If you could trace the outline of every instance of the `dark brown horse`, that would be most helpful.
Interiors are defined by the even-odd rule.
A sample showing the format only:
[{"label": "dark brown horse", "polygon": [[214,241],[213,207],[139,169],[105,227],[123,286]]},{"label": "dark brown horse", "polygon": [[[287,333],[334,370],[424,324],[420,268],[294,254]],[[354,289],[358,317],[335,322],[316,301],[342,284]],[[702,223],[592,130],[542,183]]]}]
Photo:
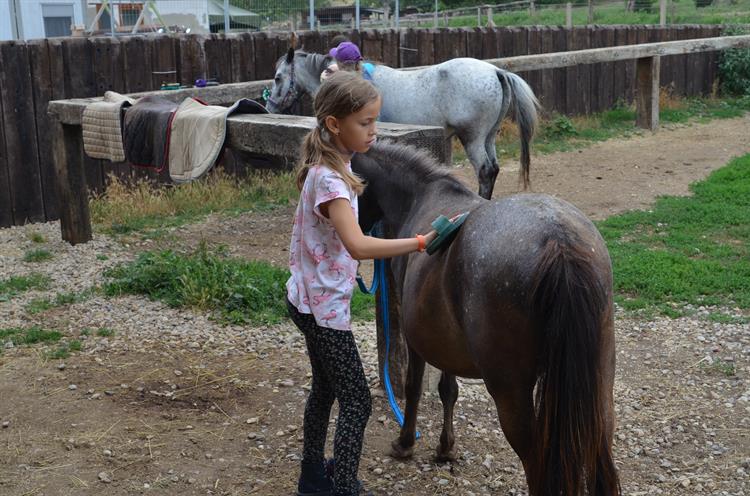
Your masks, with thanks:
[{"label": "dark brown horse", "polygon": [[441,460],[455,459],[453,409],[459,392],[456,377],[482,378],[494,400],[504,434],[523,463],[531,496],[613,495],[621,493],[611,450],[614,425],[613,396],[615,357],[611,262],[605,244],[593,224],[571,204],[546,195],[521,194],[494,201],[484,200],[435,165],[435,161],[412,148],[380,143],[366,155],[355,156],[352,168],[369,183],[360,200],[360,224],[365,230],[381,219],[387,237],[408,237],[428,230],[434,217],[472,211],[451,244],[432,256],[419,253],[393,259],[390,264],[401,309],[400,326],[408,344],[409,356],[404,426],[393,446],[394,456],[407,457],[412,454],[425,360],[443,371],[438,390],[444,407],[444,424],[436,456]]}]

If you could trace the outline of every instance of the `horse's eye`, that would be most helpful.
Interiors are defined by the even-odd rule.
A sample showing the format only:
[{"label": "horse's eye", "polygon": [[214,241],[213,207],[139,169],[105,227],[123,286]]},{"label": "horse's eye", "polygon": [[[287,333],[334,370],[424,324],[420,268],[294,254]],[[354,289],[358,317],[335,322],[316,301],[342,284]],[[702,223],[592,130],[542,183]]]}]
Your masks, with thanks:
[{"label": "horse's eye", "polygon": [[274,80],[277,84],[281,83],[282,79],[280,76],[276,76]]}]

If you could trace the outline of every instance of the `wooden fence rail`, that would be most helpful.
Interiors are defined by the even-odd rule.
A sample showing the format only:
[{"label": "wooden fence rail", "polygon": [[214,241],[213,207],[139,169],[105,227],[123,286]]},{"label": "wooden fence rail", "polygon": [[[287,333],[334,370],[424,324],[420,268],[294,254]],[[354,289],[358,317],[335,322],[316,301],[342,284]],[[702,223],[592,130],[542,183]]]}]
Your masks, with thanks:
[{"label": "wooden fence rail", "polygon": [[[164,82],[191,84],[200,77],[215,77],[225,83],[272,79],[276,61],[288,49],[289,35],[245,34],[231,35],[138,36],[119,38],[68,38],[0,43],[0,227],[56,219],[61,215],[56,194],[52,144],[52,124],[46,112],[48,101],[98,96],[109,90],[127,93],[155,90]],[[396,67],[430,65],[461,56],[491,59],[654,42],[714,37],[722,34],[721,26],[593,26],[572,28],[544,27],[366,31],[346,33],[362,47],[365,57]],[[636,61],[630,60],[520,72],[539,96],[546,111],[573,114],[603,111],[618,102],[634,102]],[[717,78],[717,56],[714,52],[662,56],[660,68],[660,86],[670,86],[678,96],[709,94]],[[150,171],[83,157],[86,182],[91,192],[103,192],[108,174],[115,174],[122,178],[157,177]],[[297,37],[304,50],[326,52],[337,32],[300,32]],[[259,93],[243,95],[258,99]]]}]

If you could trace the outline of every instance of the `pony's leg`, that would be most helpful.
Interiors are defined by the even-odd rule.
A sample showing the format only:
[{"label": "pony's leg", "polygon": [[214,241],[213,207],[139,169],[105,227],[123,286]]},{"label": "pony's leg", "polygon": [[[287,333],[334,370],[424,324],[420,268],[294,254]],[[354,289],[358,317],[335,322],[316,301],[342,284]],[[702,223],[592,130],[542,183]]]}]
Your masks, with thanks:
[{"label": "pony's leg", "polygon": [[485,138],[485,149],[488,157],[490,161],[499,171],[499,167],[498,163],[496,143],[496,137],[502,121],[500,121],[490,131]]},{"label": "pony's leg", "polygon": [[474,167],[479,183],[479,195],[486,199],[490,199],[494,188],[494,183],[500,169],[495,158],[494,162],[487,153],[484,136],[478,137],[466,138],[459,135],[461,141],[469,159]]},{"label": "pony's leg", "polygon": [[502,430],[511,446],[519,457],[527,474],[529,473],[529,463],[532,463],[531,457],[532,453],[532,422],[534,418],[533,399],[533,387],[526,387],[521,384],[510,384],[496,385],[486,381],[487,387],[495,402]]},{"label": "pony's leg", "polygon": [[392,444],[391,456],[395,458],[407,458],[411,457],[413,453],[413,449],[416,439],[416,426],[418,406],[422,391],[422,382],[425,366],[425,362],[423,358],[409,347],[409,358],[405,391],[406,398],[404,416],[404,424],[401,429],[399,437]]},{"label": "pony's leg", "polygon": [[437,462],[456,461],[455,437],[453,427],[454,407],[458,397],[458,384],[454,375],[442,372],[439,384],[439,392],[443,408],[444,417],[443,422],[443,428],[440,439],[440,443],[437,449],[436,458]]}]

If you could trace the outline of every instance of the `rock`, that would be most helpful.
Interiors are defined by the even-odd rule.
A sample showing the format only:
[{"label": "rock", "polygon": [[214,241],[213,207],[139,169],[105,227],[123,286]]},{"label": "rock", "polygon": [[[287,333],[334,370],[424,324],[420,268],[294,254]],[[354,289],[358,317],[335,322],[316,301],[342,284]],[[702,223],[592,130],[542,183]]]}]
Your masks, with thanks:
[{"label": "rock", "polygon": [[449,481],[446,479],[442,478],[438,480],[438,485],[445,486],[449,484]]},{"label": "rock", "polygon": [[8,428],[10,424],[10,422],[8,421],[3,421],[2,424],[2,428]]},{"label": "rock", "polygon": [[107,484],[112,482],[112,479],[110,475],[106,472],[103,471],[98,474],[98,479],[102,482]]},{"label": "rock", "polygon": [[68,389],[72,391],[77,390],[77,386],[74,384],[70,384],[68,387]]},{"label": "rock", "polygon": [[382,475],[384,471],[383,470],[382,468],[378,467],[374,469],[373,472],[376,475]]},{"label": "rock", "polygon": [[106,449],[103,451],[103,455],[109,457],[113,456],[112,450]]},{"label": "rock", "polygon": [[247,425],[248,424],[255,424],[259,422],[259,418],[257,417],[253,417],[246,420]]},{"label": "rock", "polygon": [[174,375],[179,377],[180,376],[183,374],[180,370],[174,370]]},{"label": "rock", "polygon": [[63,371],[61,370],[65,370],[66,366],[65,363],[62,363],[58,364],[57,369]]}]

